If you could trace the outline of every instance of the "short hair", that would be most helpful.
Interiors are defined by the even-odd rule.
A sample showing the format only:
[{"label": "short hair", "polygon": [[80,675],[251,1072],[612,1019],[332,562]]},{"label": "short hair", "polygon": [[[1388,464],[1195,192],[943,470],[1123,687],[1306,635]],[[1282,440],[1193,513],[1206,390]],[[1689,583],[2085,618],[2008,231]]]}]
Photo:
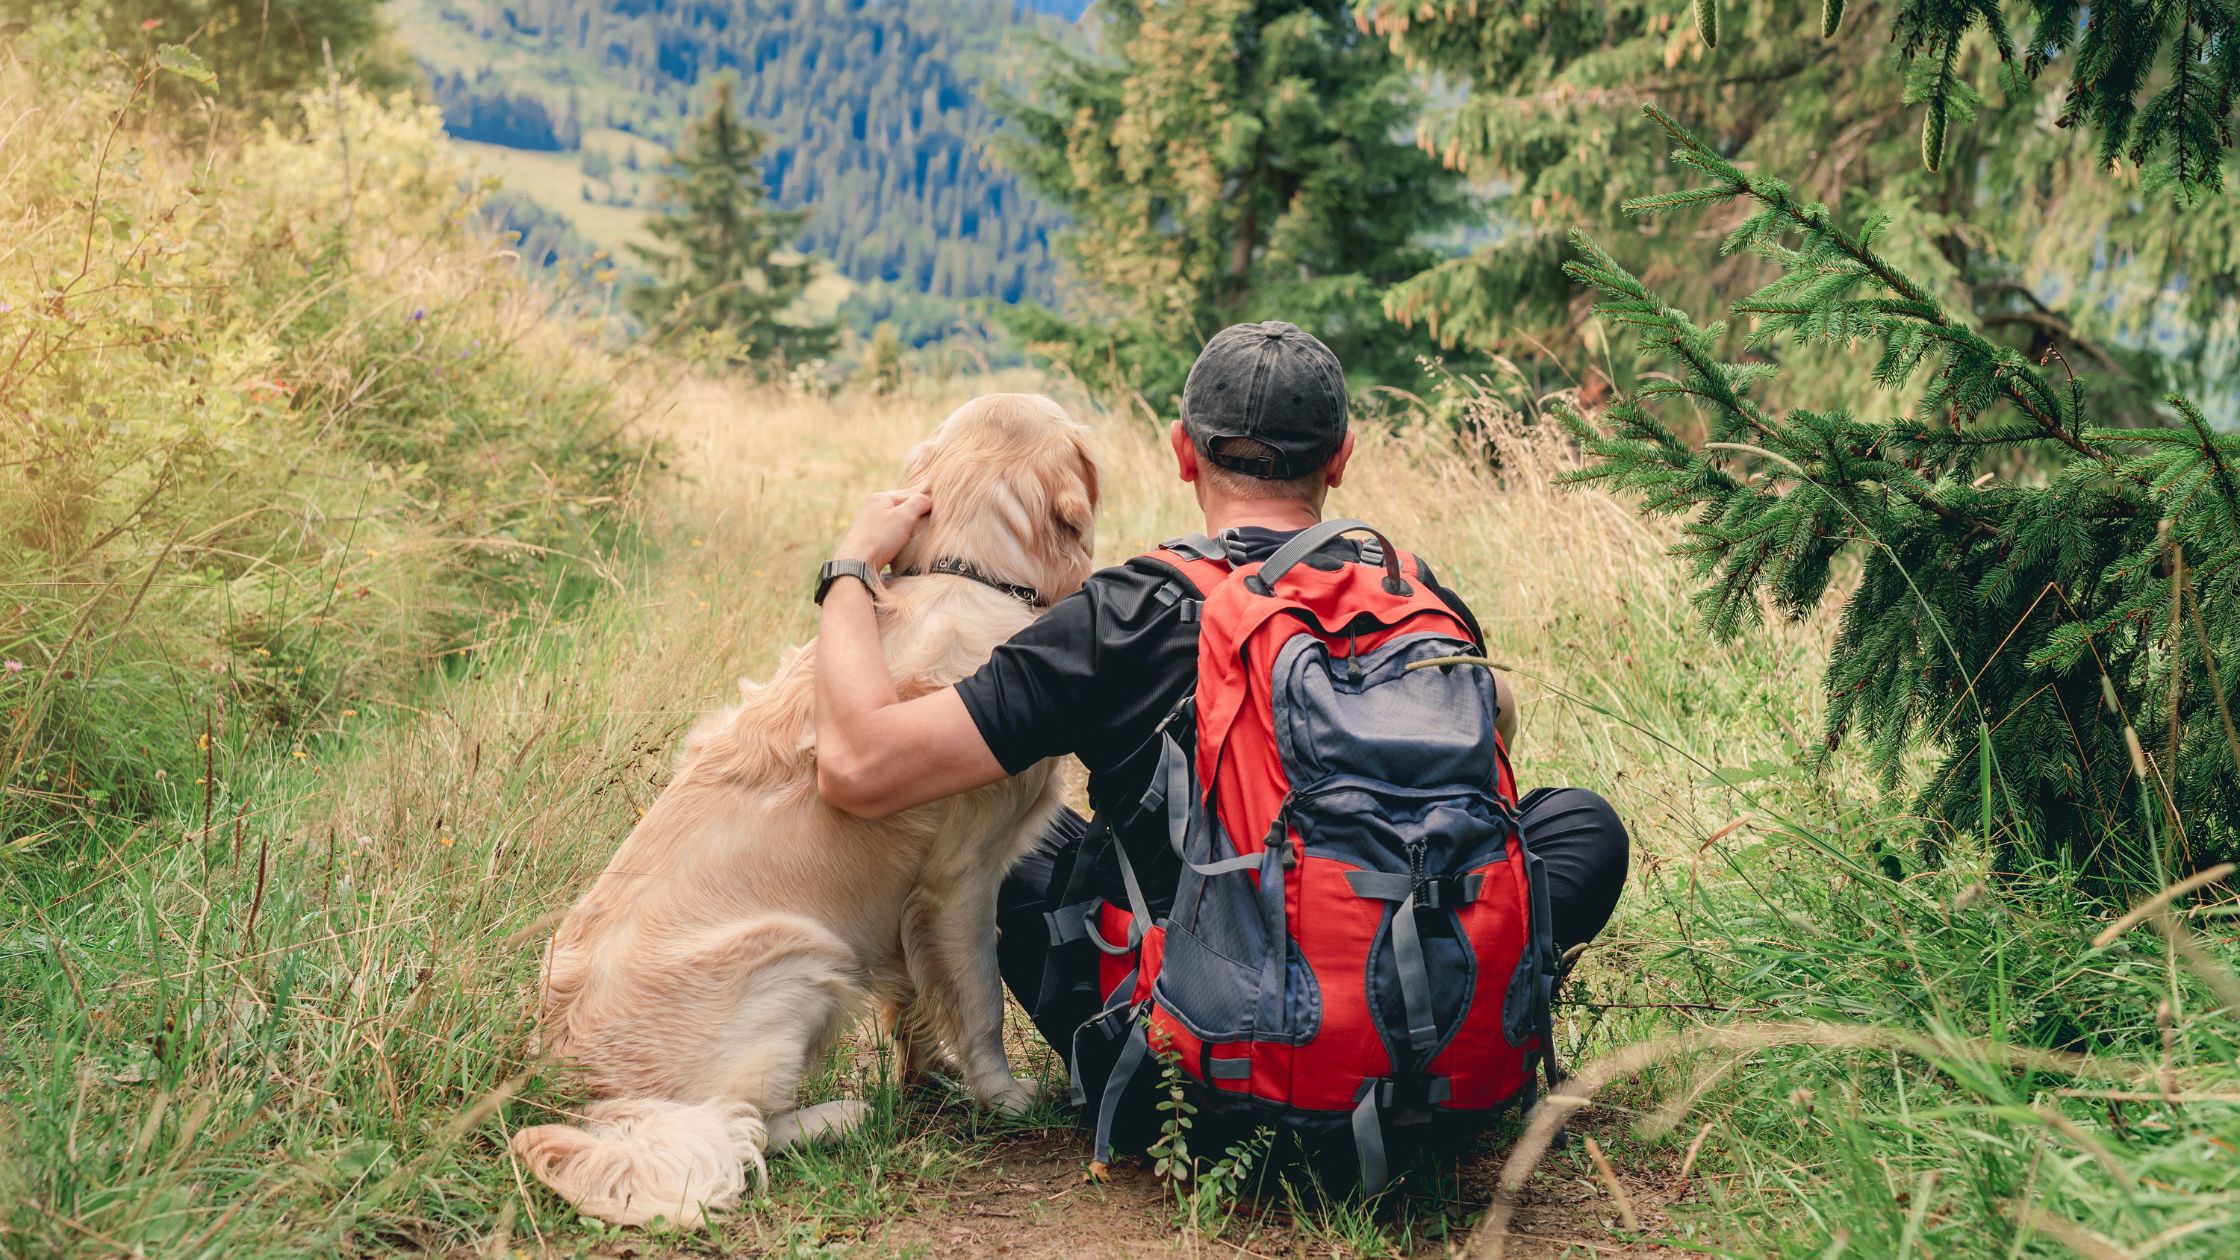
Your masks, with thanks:
[{"label": "short hair", "polygon": [[[1260,478],[1214,463],[1206,445],[1193,434],[1191,438],[1199,459],[1199,478],[1205,485],[1227,498],[1260,499],[1283,499],[1318,504],[1326,492],[1327,465],[1299,477],[1287,479]],[[1224,440],[1223,454],[1253,458],[1277,455],[1275,449],[1249,438],[1231,437]]]}]

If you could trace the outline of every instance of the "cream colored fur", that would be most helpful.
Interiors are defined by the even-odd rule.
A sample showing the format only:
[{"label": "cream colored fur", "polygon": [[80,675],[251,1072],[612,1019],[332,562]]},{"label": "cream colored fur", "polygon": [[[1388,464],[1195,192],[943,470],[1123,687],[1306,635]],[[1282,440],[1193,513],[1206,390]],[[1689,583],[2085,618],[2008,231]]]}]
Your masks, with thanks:
[{"label": "cream colored fur", "polygon": [[[545,957],[540,1031],[543,1047],[583,1071],[594,1099],[578,1125],[545,1125],[518,1132],[512,1144],[536,1175],[582,1211],[621,1225],[661,1219],[683,1226],[737,1205],[768,1149],[843,1132],[862,1119],[863,1105],[843,1100],[795,1111],[798,1084],[869,999],[899,1031],[907,1063],[947,1057],[980,1102],[1016,1114],[1035,1099],[1005,1062],[994,922],[996,884],[1056,811],[1056,783],[1048,763],[989,787],[872,822],[827,807],[815,789],[812,643],[787,653],[768,683],[742,683],[742,704],[707,720],[690,735],[678,773],[558,929]],[[940,556],[959,557],[1054,600],[1076,589],[1090,569],[1098,474],[1085,431],[1046,397],[999,393],[965,403],[906,462],[904,486],[931,492],[934,511],[894,567],[902,572]],[[1033,615],[1021,601],[967,578],[939,575],[893,579],[879,601],[886,661],[905,700],[966,676]]]}]

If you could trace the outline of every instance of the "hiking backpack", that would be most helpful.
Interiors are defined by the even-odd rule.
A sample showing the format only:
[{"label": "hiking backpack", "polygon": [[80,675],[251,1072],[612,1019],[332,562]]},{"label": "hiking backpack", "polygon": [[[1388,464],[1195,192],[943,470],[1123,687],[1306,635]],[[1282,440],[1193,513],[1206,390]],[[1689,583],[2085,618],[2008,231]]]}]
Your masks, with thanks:
[{"label": "hiking backpack", "polygon": [[[1097,1159],[1110,1159],[1115,1110],[1132,1080],[1161,1058],[1178,1066],[1199,1108],[1226,1110],[1327,1147],[1349,1137],[1361,1182],[1374,1191],[1388,1179],[1387,1136],[1533,1101],[1536,1063],[1555,1081],[1549,1006],[1555,966],[1545,880],[1517,825],[1517,790],[1497,728],[1495,679],[1468,627],[1429,583],[1422,564],[1358,521],[1333,520],[1298,533],[1263,563],[1233,563],[1222,544],[1201,537],[1169,541],[1148,555],[1175,571],[1172,598],[1200,628],[1196,693],[1160,726],[1160,765],[1140,808],[1162,812],[1182,872],[1169,916],[1153,923],[1124,846],[1112,841],[1129,905],[1078,901],[1052,914],[1053,936],[1084,935],[1099,948],[1106,1034],[1124,1037],[1097,1111]],[[1368,533],[1355,559],[1332,566],[1317,554],[1343,534]],[[1100,819],[1090,838],[1113,835]]]}]

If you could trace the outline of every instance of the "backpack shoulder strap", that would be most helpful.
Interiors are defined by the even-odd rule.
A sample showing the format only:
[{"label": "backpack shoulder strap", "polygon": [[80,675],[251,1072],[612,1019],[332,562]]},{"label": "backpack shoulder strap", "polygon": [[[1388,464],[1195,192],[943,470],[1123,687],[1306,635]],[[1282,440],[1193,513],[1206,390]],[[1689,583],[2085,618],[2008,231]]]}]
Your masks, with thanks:
[{"label": "backpack shoulder strap", "polygon": [[1196,621],[1199,607],[1209,595],[1231,575],[1234,565],[1226,540],[1198,534],[1166,540],[1136,559],[1168,570],[1168,582],[1158,592],[1156,598],[1168,605],[1181,604],[1183,621]]}]

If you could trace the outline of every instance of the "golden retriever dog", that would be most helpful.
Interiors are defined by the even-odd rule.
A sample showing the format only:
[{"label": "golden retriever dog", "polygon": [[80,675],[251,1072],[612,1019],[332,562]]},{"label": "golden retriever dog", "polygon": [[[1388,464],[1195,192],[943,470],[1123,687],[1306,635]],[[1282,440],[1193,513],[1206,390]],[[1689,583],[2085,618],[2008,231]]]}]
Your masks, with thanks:
[{"label": "golden retriever dog", "polygon": [[[1033,1105],[1038,1088],[1013,1076],[1002,1048],[1003,999],[994,951],[996,890],[1003,874],[1052,820],[1058,789],[1049,763],[992,786],[873,822],[850,817],[820,800],[813,757],[813,642],[787,654],[768,683],[742,682],[742,703],[705,721],[689,736],[678,772],[554,935],[544,959],[540,1044],[582,1071],[594,1098],[577,1124],[523,1129],[511,1144],[539,1178],[581,1211],[616,1224],[690,1224],[739,1204],[751,1165],[761,1180],[766,1152],[854,1127],[868,1106],[847,1099],[796,1110],[799,1083],[868,1001],[896,1031],[906,1072],[941,1055],[980,1103],[1015,1115]],[[965,403],[907,458],[904,488],[929,492],[933,510],[892,571],[878,601],[885,655],[901,698],[925,694],[966,676],[1035,614],[1025,599],[971,577],[926,569],[961,560],[991,578],[1036,592],[1043,606],[1077,589],[1090,571],[1099,476],[1085,429],[1044,396],[994,393]]]}]

